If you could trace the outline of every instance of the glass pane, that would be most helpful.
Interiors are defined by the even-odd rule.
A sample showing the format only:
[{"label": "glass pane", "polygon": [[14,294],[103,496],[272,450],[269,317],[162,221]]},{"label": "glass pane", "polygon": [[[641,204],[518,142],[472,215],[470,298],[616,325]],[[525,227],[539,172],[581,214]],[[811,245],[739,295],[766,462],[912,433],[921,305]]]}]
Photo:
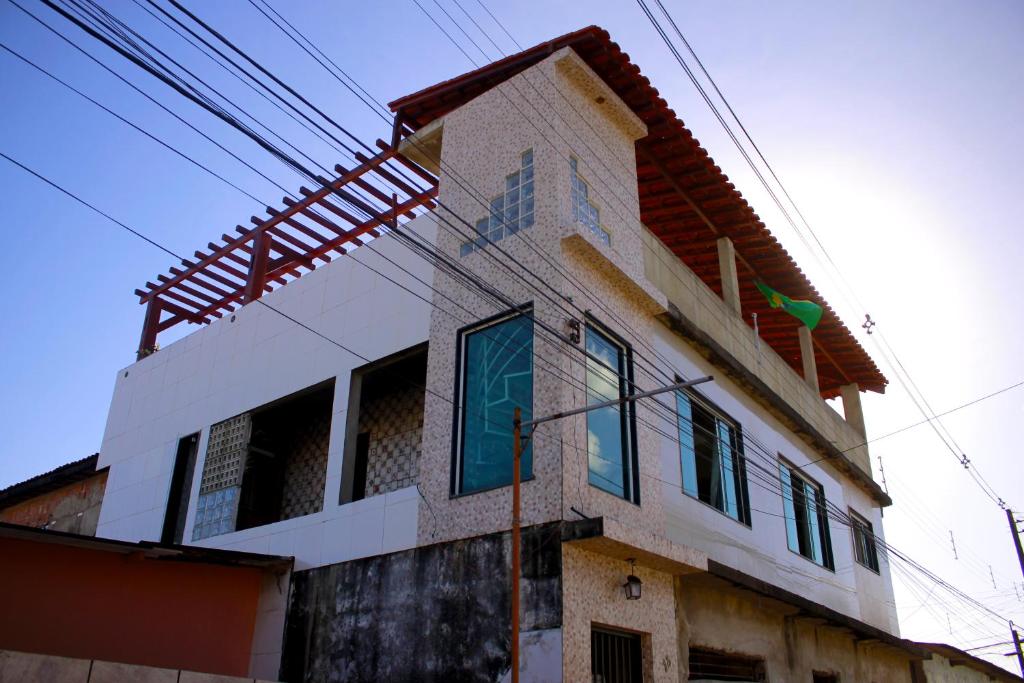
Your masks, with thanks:
[{"label": "glass pane", "polygon": [[511,190],[517,188],[520,182],[520,174],[518,171],[506,177],[506,189]]},{"label": "glass pane", "polygon": [[722,479],[723,495],[725,506],[724,510],[727,514],[735,519],[739,519],[738,496],[736,486],[736,476],[734,462],[734,454],[732,446],[732,429],[726,422],[718,420],[718,440],[722,470]]},{"label": "glass pane", "polygon": [[[621,497],[626,497],[625,460],[623,425],[621,406],[617,405],[594,410],[587,413],[589,472],[589,483]],[[586,382],[588,405],[619,398],[621,389],[618,373],[621,366],[621,349],[589,326],[586,333],[586,350],[600,361],[587,358],[587,378]]]},{"label": "glass pane", "polygon": [[[512,479],[512,419],[514,407],[520,406],[523,420],[531,420],[533,389],[532,359],[533,341],[533,325],[531,316],[522,315],[469,334],[465,341],[463,420],[460,493],[510,484]],[[528,447],[522,455],[521,476],[528,477],[532,471],[532,451]]]},{"label": "glass pane", "polygon": [[696,458],[694,440],[694,431],[690,398],[683,392],[676,392],[676,399],[680,448],[680,456],[682,475],[682,485],[684,492],[694,497],[698,496]]},{"label": "glass pane", "polygon": [[698,497],[703,501],[708,503],[720,510],[724,510],[721,492],[721,470],[720,459],[717,445],[716,422],[714,415],[698,403],[691,403],[695,449]]},{"label": "glass pane", "polygon": [[804,492],[807,508],[807,512],[808,534],[810,546],[810,550],[809,557],[819,564],[824,564],[824,560],[822,550],[820,521],[818,512],[819,508],[819,497],[818,492],[814,486],[807,482],[801,482],[804,487]]},{"label": "glass pane", "polygon": [[787,467],[780,465],[780,476],[782,487],[785,520],[787,536],[787,543],[790,550],[799,553],[800,549],[793,492],[793,485],[790,471]]}]

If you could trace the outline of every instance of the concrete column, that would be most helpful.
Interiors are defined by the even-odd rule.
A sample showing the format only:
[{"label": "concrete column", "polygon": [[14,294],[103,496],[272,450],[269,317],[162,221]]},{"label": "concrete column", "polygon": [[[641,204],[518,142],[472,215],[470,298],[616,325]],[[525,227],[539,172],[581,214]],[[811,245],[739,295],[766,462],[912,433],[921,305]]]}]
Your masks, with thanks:
[{"label": "concrete column", "polygon": [[820,393],[812,336],[811,331],[806,325],[800,325],[798,330],[803,369],[803,374],[805,381],[815,392]]},{"label": "concrete column", "polygon": [[860,435],[866,437],[866,430],[858,383],[852,383],[840,387],[845,419]]},{"label": "concrete column", "polygon": [[735,250],[732,240],[728,237],[722,237],[717,240],[718,255],[722,288],[722,297],[726,304],[738,314],[742,316],[740,293],[737,272]]}]

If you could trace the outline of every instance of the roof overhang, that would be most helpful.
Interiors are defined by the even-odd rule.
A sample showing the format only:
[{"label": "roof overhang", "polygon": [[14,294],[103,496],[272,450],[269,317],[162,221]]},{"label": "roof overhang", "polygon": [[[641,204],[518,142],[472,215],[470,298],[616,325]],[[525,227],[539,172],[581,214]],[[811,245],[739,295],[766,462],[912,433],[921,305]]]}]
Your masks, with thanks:
[{"label": "roof overhang", "polygon": [[798,333],[799,321],[771,307],[753,284],[757,278],[793,298],[814,300],[826,310],[814,334],[815,353],[822,397],[837,397],[841,386],[855,383],[863,390],[884,392],[887,381],[874,362],[749,205],[636,66],[602,28],[592,26],[554,39],[389,103],[395,114],[395,140],[424,128],[451,111],[566,47],[571,48],[614,92],[647,127],[648,134],[636,142],[641,221],[713,290],[721,294],[717,247],[719,237],[729,237],[735,245],[740,275],[741,303],[745,313],[758,312],[760,336],[799,373],[802,369]]},{"label": "roof overhang", "polygon": [[98,453],[60,466],[55,469],[10,486],[0,491],[0,508],[8,508],[25,501],[61,488],[90,478],[105,471],[106,467],[97,471]]},{"label": "roof overhang", "polygon": [[0,538],[66,546],[89,550],[121,554],[143,559],[257,568],[276,573],[286,573],[291,570],[295,558],[201,547],[158,543],[145,541],[131,542],[35,528],[0,522]]}]

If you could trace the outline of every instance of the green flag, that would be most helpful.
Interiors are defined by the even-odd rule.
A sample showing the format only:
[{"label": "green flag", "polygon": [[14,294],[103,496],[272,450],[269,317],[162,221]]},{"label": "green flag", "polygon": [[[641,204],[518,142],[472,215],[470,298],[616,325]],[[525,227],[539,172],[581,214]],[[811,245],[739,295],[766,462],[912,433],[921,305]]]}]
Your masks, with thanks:
[{"label": "green flag", "polygon": [[781,308],[788,313],[803,322],[809,329],[813,330],[821,319],[823,312],[822,307],[812,301],[802,300],[794,300],[778,292],[760,281],[754,282],[759,290],[764,294],[772,308]]}]

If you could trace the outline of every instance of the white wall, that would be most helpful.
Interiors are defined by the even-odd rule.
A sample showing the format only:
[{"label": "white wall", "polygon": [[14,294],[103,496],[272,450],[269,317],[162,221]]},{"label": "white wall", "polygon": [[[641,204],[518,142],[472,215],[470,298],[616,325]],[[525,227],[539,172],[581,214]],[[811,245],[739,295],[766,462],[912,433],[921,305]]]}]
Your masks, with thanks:
[{"label": "white wall", "polygon": [[[131,541],[160,539],[178,439],[201,430],[201,435],[184,539],[189,544],[210,425],[331,378],[336,381],[323,510],[315,514],[206,539],[197,545],[296,556],[296,570],[414,547],[419,499],[415,486],[342,506],[339,502],[350,377],[353,369],[427,340],[429,327],[431,266],[388,234],[264,296],[261,300],[362,356],[355,356],[258,303],[250,304],[118,372],[98,465],[110,469],[97,535]],[[426,213],[405,227],[431,243],[437,238],[434,216]]]},{"label": "white wall", "polygon": [[[833,573],[788,549],[782,500],[777,475],[777,464],[779,456],[802,468],[805,473],[824,487],[826,499],[845,512],[848,506],[872,522],[876,533],[882,536],[881,512],[862,491],[827,463],[812,463],[822,456],[789,431],[667,328],[657,329],[654,347],[688,378],[714,374],[716,381],[699,386],[699,391],[741,425],[744,441],[762,445],[763,450],[744,443],[752,524],[750,528],[682,492],[679,443],[661,437],[662,493],[666,535],[672,540],[707,552],[710,558],[799,595],[893,633],[898,633],[888,563],[880,553],[880,575],[855,562],[852,539],[849,528],[835,521],[829,521],[835,568]],[[757,467],[767,468],[775,486],[758,478]],[[675,437],[677,426],[663,422],[659,427]],[[674,410],[674,398],[665,398],[663,402]]]}]

